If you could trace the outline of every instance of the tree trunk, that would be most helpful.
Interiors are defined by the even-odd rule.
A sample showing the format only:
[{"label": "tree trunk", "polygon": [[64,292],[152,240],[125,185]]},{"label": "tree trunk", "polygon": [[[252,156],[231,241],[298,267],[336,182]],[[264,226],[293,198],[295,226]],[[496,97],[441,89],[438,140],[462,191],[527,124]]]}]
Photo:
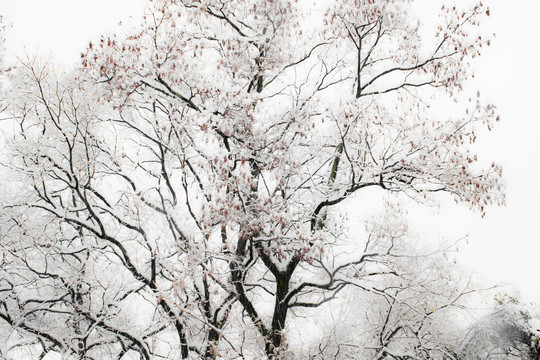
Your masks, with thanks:
[{"label": "tree trunk", "polygon": [[288,272],[283,272],[276,275],[276,291],[274,311],[272,322],[272,327],[269,340],[266,345],[266,352],[269,359],[277,359],[282,346],[283,336],[282,332],[285,326],[288,309],[288,304],[285,300],[288,293],[291,276]]}]

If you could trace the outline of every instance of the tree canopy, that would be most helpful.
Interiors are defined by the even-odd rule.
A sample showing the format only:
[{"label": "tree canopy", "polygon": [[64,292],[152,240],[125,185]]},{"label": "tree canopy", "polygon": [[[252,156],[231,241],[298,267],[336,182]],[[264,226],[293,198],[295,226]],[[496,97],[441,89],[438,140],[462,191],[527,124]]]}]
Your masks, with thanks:
[{"label": "tree canopy", "polygon": [[2,353],[8,357],[25,352],[37,358],[54,352],[75,358],[157,359],[162,358],[267,358],[345,356],[342,348],[319,346],[314,352],[288,340],[288,325],[315,312],[352,288],[368,298],[357,306],[374,310],[365,323],[376,324],[363,344],[348,347],[347,356],[382,359],[453,358],[432,325],[435,318],[453,306],[470,290],[432,258],[417,254],[397,201],[388,200],[384,214],[367,221],[365,232],[351,233],[348,218],[360,193],[374,189],[390,199],[405,195],[420,204],[443,192],[483,214],[487,206],[505,203],[500,168],[496,163],[482,170],[471,148],[481,128],[491,128],[498,119],[494,106],[482,102],[479,95],[468,100],[461,114],[440,113],[434,105],[438,98],[461,99],[464,82],[471,76],[470,62],[490,40],[479,35],[477,27],[489,10],[480,3],[466,10],[443,6],[434,32],[427,39],[415,14],[413,0],[346,0],[319,2],[280,0],[148,0],[148,10],[140,25],[90,43],[76,71],[60,74],[36,61],[25,62],[10,74],[10,93],[4,96],[16,126],[3,162],[11,171],[16,197],[3,199],[1,235],[0,319],[11,332]]}]

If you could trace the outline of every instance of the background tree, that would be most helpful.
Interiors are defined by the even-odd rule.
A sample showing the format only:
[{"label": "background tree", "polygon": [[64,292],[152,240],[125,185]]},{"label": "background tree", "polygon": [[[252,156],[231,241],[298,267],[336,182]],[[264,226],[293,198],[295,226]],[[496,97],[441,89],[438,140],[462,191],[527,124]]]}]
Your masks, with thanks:
[{"label": "background tree", "polygon": [[366,231],[380,250],[384,249],[388,254],[383,261],[388,271],[384,275],[370,278],[370,284],[375,291],[366,292],[363,288],[354,287],[342,292],[341,308],[325,303],[322,311],[333,316],[324,315],[325,328],[308,349],[304,357],[314,359],[453,359],[465,327],[462,322],[471,316],[468,309],[471,303],[470,293],[477,293],[471,280],[456,263],[455,254],[460,242],[441,248],[434,244],[428,250],[422,243],[422,236],[407,229],[405,215],[399,211],[398,204],[404,203],[402,198],[394,203],[366,224]]},{"label": "background tree", "polygon": [[4,92],[6,89],[6,75],[9,70],[9,68],[6,63],[6,45],[5,47],[7,26],[6,26],[4,18],[0,15],[0,114],[6,109],[6,105],[3,100],[4,100]]},{"label": "background tree", "polygon": [[496,305],[492,312],[479,319],[476,323],[472,325],[463,337],[458,354],[460,359],[529,359],[533,360],[540,359],[540,316],[533,306],[523,304],[515,297],[500,294],[495,296]]},{"label": "background tree", "polygon": [[[22,186],[18,198],[3,209],[7,241],[3,242],[12,284],[6,285],[2,319],[20,332],[33,335],[42,351],[60,351],[80,358],[102,356],[154,358],[284,357],[298,352],[287,340],[287,324],[294,320],[296,309],[304,314],[334,299],[348,285],[413,308],[424,304],[409,304],[411,298],[398,299],[403,292],[415,292],[405,270],[415,262],[396,262],[407,248],[399,246],[401,227],[389,220],[382,233],[371,229],[362,239],[348,232],[346,214],[356,195],[370,188],[408,196],[419,203],[431,199],[433,193],[444,192],[483,213],[487,205],[503,203],[499,166],[480,170],[468,146],[474,143],[479,126],[491,127],[496,118],[493,107],[472,99],[466,113],[455,118],[438,115],[430,108],[435,97],[457,95],[468,75],[469,62],[487,41],[473,33],[480,17],[490,13],[481,3],[465,11],[442,7],[440,26],[427,46],[410,14],[413,1],[339,1],[316,5],[287,1],[186,1],[154,0],[140,27],[90,44],[76,73],[57,77],[49,69],[30,62],[15,77],[11,110],[18,122],[7,164],[20,176]],[[388,347],[386,335],[393,333],[382,322],[379,331],[381,357],[398,350],[399,345]],[[61,317],[70,330],[41,323],[49,318],[56,323]],[[32,286],[17,290],[22,275]],[[36,323],[29,313],[44,312]],[[389,320],[395,307],[386,310]]]}]

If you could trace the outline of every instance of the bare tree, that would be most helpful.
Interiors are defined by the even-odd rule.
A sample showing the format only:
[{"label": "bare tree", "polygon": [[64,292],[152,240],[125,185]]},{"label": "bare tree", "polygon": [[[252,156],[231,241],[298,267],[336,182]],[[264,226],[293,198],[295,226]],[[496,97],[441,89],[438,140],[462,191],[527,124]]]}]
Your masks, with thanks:
[{"label": "bare tree", "polygon": [[[469,69],[468,63],[487,41],[473,35],[480,17],[490,12],[479,4],[466,11],[442,7],[442,19],[432,48],[423,47],[418,25],[406,15],[413,1],[340,1],[319,5],[315,13],[304,4],[290,1],[186,1],[155,0],[139,28],[89,44],[77,73],[58,76],[36,63],[26,63],[16,76],[11,109],[18,122],[8,163],[23,185],[17,200],[2,209],[6,219],[3,244],[7,271],[1,318],[19,332],[31,335],[40,351],[59,351],[81,358],[117,357],[164,358],[278,358],[295,355],[295,345],[287,341],[287,324],[297,311],[307,312],[331,301],[350,285],[387,301],[388,321],[379,328],[379,359],[398,349],[388,345],[393,333],[411,331],[419,339],[421,327],[389,328],[397,304],[418,307],[399,295],[414,291],[401,264],[400,227],[388,220],[383,233],[369,230],[362,240],[348,234],[343,216],[357,195],[371,187],[385,193],[404,194],[421,203],[440,191],[483,212],[487,205],[504,203],[499,166],[479,170],[467,146],[476,140],[475,130],[497,121],[493,106],[472,100],[466,114],[455,118],[435,114],[430,108],[433,97],[458,95]],[[22,278],[28,285],[19,290]]]}]

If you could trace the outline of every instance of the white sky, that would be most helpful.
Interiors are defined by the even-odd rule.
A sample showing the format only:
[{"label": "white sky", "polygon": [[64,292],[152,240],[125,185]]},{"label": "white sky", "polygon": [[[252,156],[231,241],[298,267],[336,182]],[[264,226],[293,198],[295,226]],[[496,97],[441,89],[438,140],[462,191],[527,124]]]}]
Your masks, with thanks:
[{"label": "white sky", "polygon": [[[539,155],[540,117],[538,107],[540,100],[540,50],[538,46],[540,31],[536,21],[540,11],[540,0],[484,0],[491,7],[491,18],[484,23],[486,32],[496,32],[497,38],[478,63],[476,86],[481,92],[484,99],[497,105],[502,121],[495,130],[481,137],[478,148],[483,160],[498,162],[504,166],[504,176],[507,183],[507,208],[489,208],[486,218],[480,221],[478,215],[462,211],[454,206],[442,208],[437,221],[431,224],[433,231],[449,232],[457,236],[469,234],[469,245],[463,257],[476,271],[497,281],[514,284],[526,298],[540,304],[540,231],[537,227],[540,223],[540,183],[540,162]],[[142,0],[0,0],[0,13],[14,26],[8,33],[8,49],[11,55],[23,56],[26,50],[31,56],[37,52],[44,57],[54,53],[54,62],[69,66],[76,63],[89,42],[105,32],[112,32],[120,21],[128,24],[132,15],[135,22],[142,11]],[[456,0],[451,3],[464,3],[470,0]]]}]

